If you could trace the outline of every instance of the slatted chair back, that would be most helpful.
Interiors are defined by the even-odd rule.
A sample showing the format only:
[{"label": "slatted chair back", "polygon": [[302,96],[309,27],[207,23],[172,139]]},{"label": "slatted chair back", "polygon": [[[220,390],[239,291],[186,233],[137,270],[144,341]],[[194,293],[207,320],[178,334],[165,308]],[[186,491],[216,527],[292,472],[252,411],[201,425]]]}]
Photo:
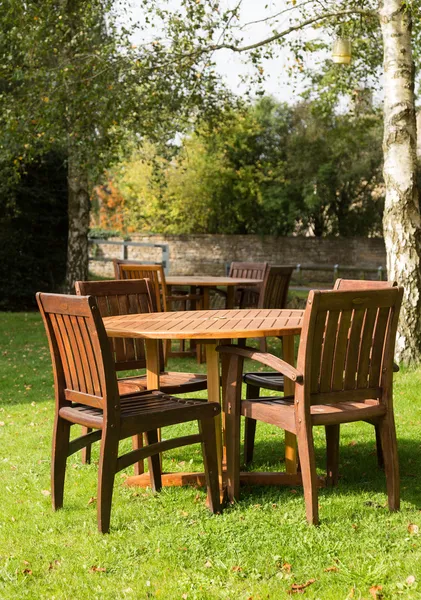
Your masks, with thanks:
[{"label": "slatted chair back", "polygon": [[258,279],[263,279],[268,266],[268,262],[232,262],[230,266],[229,272],[229,276],[235,278]]},{"label": "slatted chair back", "polygon": [[[115,316],[156,312],[153,292],[149,279],[142,280],[81,281],[75,283],[76,294],[83,296],[90,295],[95,297],[101,317]],[[138,338],[109,338],[110,343],[115,362],[116,371],[139,369],[146,368],[145,346],[144,341]],[[162,343],[160,341],[160,365],[164,366]]]},{"label": "slatted chair back", "polygon": [[53,366],[57,409],[76,403],[103,409],[105,418],[116,419],[119,411],[120,403],[113,360],[111,355],[107,337],[95,299],[89,296],[81,297],[55,294],[37,293],[37,301],[44,323],[49,343]]},{"label": "slatted chair back", "polygon": [[335,282],[333,290],[349,290],[372,289],[383,289],[397,286],[397,282],[388,281],[370,280],[358,280],[346,279],[339,278]]},{"label": "slatted chair back", "polygon": [[404,288],[392,287],[388,289],[340,291],[310,291],[303,323],[297,368],[304,376],[304,390],[305,402],[309,404],[331,403],[348,400],[357,401],[385,397],[391,385],[393,370],[393,359],[398,318]]},{"label": "slatted chair back", "polygon": [[114,259],[113,262],[116,279],[150,279],[154,293],[156,305],[159,312],[168,310],[167,303],[167,290],[164,270],[161,265],[146,265],[133,262]]},{"label": "slatted chair back", "polygon": [[265,308],[269,309],[278,308],[285,308],[287,303],[288,289],[294,266],[269,266],[265,274],[259,299],[258,308]]}]

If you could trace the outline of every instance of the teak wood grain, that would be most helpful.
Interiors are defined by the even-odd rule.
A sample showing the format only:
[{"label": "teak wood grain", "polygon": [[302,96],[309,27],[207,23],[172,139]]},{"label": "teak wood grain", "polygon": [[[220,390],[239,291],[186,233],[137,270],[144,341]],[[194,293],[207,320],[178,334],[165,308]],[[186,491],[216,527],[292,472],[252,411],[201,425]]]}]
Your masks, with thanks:
[{"label": "teak wood grain", "polygon": [[[205,340],[208,381],[208,399],[215,402],[220,402],[219,371],[219,363],[215,346],[222,340],[226,340],[265,336],[283,336],[286,341],[292,336],[300,333],[303,314],[302,310],[255,309],[245,310],[234,309],[234,310],[206,311],[194,311],[113,317],[104,318],[107,334],[112,337],[134,337],[145,338],[147,345],[147,368],[151,378],[159,376],[156,344],[149,343],[160,339],[192,339]],[[296,472],[295,442],[291,442],[289,472]],[[293,345],[286,343],[287,351],[283,358],[292,364],[294,360]],[[135,479],[131,481],[145,486],[144,479]],[[222,449],[218,449],[218,455],[222,457]],[[220,440],[220,428],[216,438]]]},{"label": "teak wood grain", "polygon": [[[137,280],[128,280],[100,281],[80,281],[75,284],[77,294],[83,296],[90,295],[95,297],[101,317],[136,314],[150,314],[156,307],[151,291],[152,287],[149,279]],[[153,381],[146,376],[140,374],[118,378],[119,395],[132,394],[149,389],[159,389],[165,393],[174,394],[190,393],[206,389],[207,385],[206,375],[200,374],[180,372],[165,372],[164,367],[162,341],[157,341],[159,358],[159,376]],[[115,367],[117,371],[126,371],[143,369],[147,367],[144,340],[137,338],[121,338],[115,337],[110,339],[112,352],[115,359]],[[90,462],[90,449],[88,445],[83,454],[83,462]],[[139,463],[135,468],[137,474],[143,472],[143,463]],[[140,448],[143,440],[134,440],[135,445]]]},{"label": "teak wood grain", "polygon": [[[37,301],[43,319],[48,339],[53,367],[55,388],[55,413],[52,458],[52,501],[54,510],[63,506],[64,485],[67,457],[95,441],[101,441],[98,477],[97,508],[98,529],[104,533],[109,530],[113,487],[116,473],[141,459],[148,458],[153,491],[158,491],[162,485],[160,467],[159,452],[193,443],[201,442],[208,490],[208,504],[211,511],[216,512],[220,511],[220,495],[214,419],[220,412],[219,404],[168,396],[159,391],[142,393],[121,397],[119,393],[113,355],[95,299],[91,296],[69,296],[37,293]],[[158,442],[157,428],[195,420],[199,422],[199,434]],[[147,442],[146,446],[119,455],[119,441],[129,437],[144,434]],[[70,431],[74,424],[97,430],[71,440]]]},{"label": "teak wood grain", "polygon": [[[311,291],[303,318],[295,381],[295,392],[292,398],[253,398],[248,394],[247,400],[241,400],[241,378],[244,349],[220,346],[219,351],[226,357],[223,362],[224,371],[223,375],[227,432],[227,463],[228,495],[231,500],[237,499],[239,494],[239,436],[241,415],[276,425],[297,436],[305,499],[307,519],[312,523],[318,523],[317,482],[312,427],[318,425],[325,425],[328,440],[327,459],[328,473],[337,471],[337,445],[339,424],[361,420],[377,425],[383,451],[389,507],[393,511],[399,508],[399,471],[393,409],[393,357],[398,319],[404,288],[391,287],[383,289],[362,289],[355,291]],[[269,359],[254,353],[254,359],[268,365]],[[282,373],[283,364],[272,365]],[[337,374],[342,372],[342,382]],[[291,366],[285,372],[291,374]]]},{"label": "teak wood grain", "polygon": [[[359,324],[359,315],[350,310],[341,312],[336,345],[336,358],[332,376],[332,390],[341,390],[343,385],[343,375],[346,358],[348,358],[348,377],[346,387],[353,389],[352,371],[356,363],[357,346],[353,345],[353,350],[349,348],[349,342],[351,317],[354,317],[354,337]],[[278,372],[260,373],[247,373],[242,377],[247,386],[246,391],[246,398],[259,398],[261,388],[291,395],[294,391],[290,389],[291,381]],[[369,388],[375,388],[375,382],[378,381],[381,363],[379,354],[381,346],[378,341],[384,337],[389,313],[388,308],[383,308],[378,311],[374,335],[378,338],[373,346],[373,356],[371,360],[371,369],[369,377]],[[336,290],[367,290],[385,289],[398,285],[394,282],[382,281],[376,281],[337,279],[334,286]],[[253,455],[256,423],[246,417],[245,422],[245,431],[244,454],[246,464],[252,461]],[[317,363],[321,358],[323,347],[322,339],[326,322],[326,313],[318,316],[316,328],[314,335],[316,340],[320,340],[314,351],[314,362]],[[333,444],[337,449],[332,453],[338,457],[339,449],[339,425],[334,435],[331,427],[326,432],[328,450],[329,454]],[[332,485],[337,483],[339,474],[331,463],[328,472],[327,482]],[[377,450],[379,466],[383,467],[383,459],[379,434],[377,426],[375,425],[376,432]],[[316,388],[319,374],[316,368],[311,375],[313,379],[311,385],[312,389]],[[394,365],[394,371],[398,371],[398,367]],[[321,403],[325,401],[321,395]]]},{"label": "teak wood grain", "polygon": [[138,337],[154,339],[201,339],[205,340],[292,335],[300,333],[303,311],[299,310],[279,309],[236,309],[228,310],[194,311],[163,313],[156,313],[148,315],[109,317],[104,320],[108,335],[112,337]]},{"label": "teak wood grain", "polygon": [[[156,310],[161,311],[171,311],[175,309],[177,304],[181,306],[183,310],[201,308],[204,302],[203,294],[197,292],[194,287],[190,293],[180,290],[172,294],[169,287],[167,286],[165,273],[162,265],[147,265],[126,260],[113,259],[113,262],[116,279],[139,279],[150,278],[155,297]],[[172,356],[193,356],[197,354],[200,363],[200,349],[193,344],[189,350],[186,349],[184,342],[180,342],[180,349],[177,351],[172,351],[171,342],[167,342],[165,349],[165,358]]]}]

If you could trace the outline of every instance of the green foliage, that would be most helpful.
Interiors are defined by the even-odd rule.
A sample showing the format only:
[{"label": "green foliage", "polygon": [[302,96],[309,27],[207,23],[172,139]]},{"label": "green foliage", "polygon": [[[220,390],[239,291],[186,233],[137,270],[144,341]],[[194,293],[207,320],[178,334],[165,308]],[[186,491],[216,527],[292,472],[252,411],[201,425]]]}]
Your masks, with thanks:
[{"label": "green foliage", "polygon": [[35,293],[40,290],[45,291],[57,291],[63,282],[65,273],[67,237],[67,212],[66,208],[67,186],[65,160],[62,153],[51,152],[38,161],[27,166],[13,190],[8,193],[9,203],[1,213],[0,220],[0,287],[2,291],[0,299],[0,309],[17,310],[35,306]]},{"label": "green foliage", "polygon": [[321,113],[308,104],[303,104],[296,109],[291,134],[288,145],[288,174],[292,186],[303,202],[302,227],[317,236],[329,235],[354,236],[381,235],[384,198],[384,186],[382,178],[382,121],[378,113],[367,107],[361,114],[347,114]]},{"label": "green foliage", "polygon": [[381,121],[376,112],[367,107],[362,114],[342,115],[320,113],[317,106],[305,103],[291,107],[268,98],[263,98],[253,106],[227,112],[217,126],[202,125],[195,133],[183,139],[181,148],[171,156],[164,156],[152,145],[144,146],[143,152],[112,173],[113,183],[124,198],[125,226],[130,230],[162,232],[171,234],[206,233],[285,235],[294,232],[309,232],[315,235],[376,235],[380,233],[383,202],[383,188],[381,184]]},{"label": "green foliage", "polygon": [[108,239],[113,237],[117,237],[121,238],[122,237],[129,242],[130,236],[127,235],[123,237],[121,231],[117,230],[104,229],[99,227],[91,227],[89,231],[89,239]]}]

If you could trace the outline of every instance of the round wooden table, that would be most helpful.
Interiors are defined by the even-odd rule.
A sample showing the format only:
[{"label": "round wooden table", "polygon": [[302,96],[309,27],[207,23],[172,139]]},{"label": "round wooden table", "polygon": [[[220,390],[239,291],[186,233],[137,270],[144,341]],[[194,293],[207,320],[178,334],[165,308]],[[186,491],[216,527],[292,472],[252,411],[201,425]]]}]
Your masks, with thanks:
[{"label": "round wooden table", "polygon": [[238,286],[242,287],[251,286],[260,286],[264,280],[258,279],[253,279],[213,276],[197,276],[182,275],[178,276],[166,276],[166,284],[169,289],[169,294],[171,294],[170,286],[183,286],[190,287],[194,293],[196,288],[199,288],[203,294],[203,308],[207,311],[210,307],[210,291],[212,288],[223,287],[227,287],[227,309],[231,309],[234,307],[235,293],[235,288]]},{"label": "round wooden table", "polygon": [[[158,340],[193,339],[205,342],[208,385],[208,400],[220,402],[220,380],[219,357],[216,346],[224,340],[266,337],[283,337],[283,359],[294,365],[294,335],[300,335],[303,315],[303,310],[277,309],[234,309],[225,310],[165,312],[107,317],[103,319],[108,336],[113,337],[139,337],[145,340],[147,367],[147,389],[159,389],[159,376],[160,370],[158,346]],[[286,473],[266,473],[266,479],[272,483],[298,483],[295,436],[286,432]],[[184,484],[193,480],[201,481],[197,474],[163,474],[163,484],[170,485]],[[216,420],[219,459],[222,479],[222,441],[221,434],[223,425],[219,416]],[[127,484],[135,485],[148,485],[148,473],[128,478]],[[294,394],[294,383],[285,377],[285,395]],[[245,476],[248,481],[255,480],[263,484],[263,474],[249,473]]]}]

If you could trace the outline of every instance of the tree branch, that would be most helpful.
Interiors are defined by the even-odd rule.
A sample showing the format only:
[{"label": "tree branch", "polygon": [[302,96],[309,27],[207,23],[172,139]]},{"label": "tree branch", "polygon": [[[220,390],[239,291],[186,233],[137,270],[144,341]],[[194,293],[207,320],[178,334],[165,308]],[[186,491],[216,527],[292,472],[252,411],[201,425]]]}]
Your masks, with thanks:
[{"label": "tree branch", "polygon": [[313,1],[314,0],[304,0],[301,4],[297,5],[293,5],[282,10],[274,14],[258,20],[248,22],[237,28],[242,30],[251,25],[262,23],[276,18],[284,14],[293,10],[296,10]]},{"label": "tree branch", "polygon": [[292,26],[280,32],[275,33],[273,36],[247,46],[236,46],[232,44],[218,44],[203,50],[203,53],[221,49],[229,49],[235,52],[244,52],[255,49],[268,44],[288,35],[288,34],[301,29],[319,21],[341,16],[356,14],[373,17],[379,17],[375,11],[368,11],[360,9],[349,9],[351,10],[335,11],[314,17]]}]

